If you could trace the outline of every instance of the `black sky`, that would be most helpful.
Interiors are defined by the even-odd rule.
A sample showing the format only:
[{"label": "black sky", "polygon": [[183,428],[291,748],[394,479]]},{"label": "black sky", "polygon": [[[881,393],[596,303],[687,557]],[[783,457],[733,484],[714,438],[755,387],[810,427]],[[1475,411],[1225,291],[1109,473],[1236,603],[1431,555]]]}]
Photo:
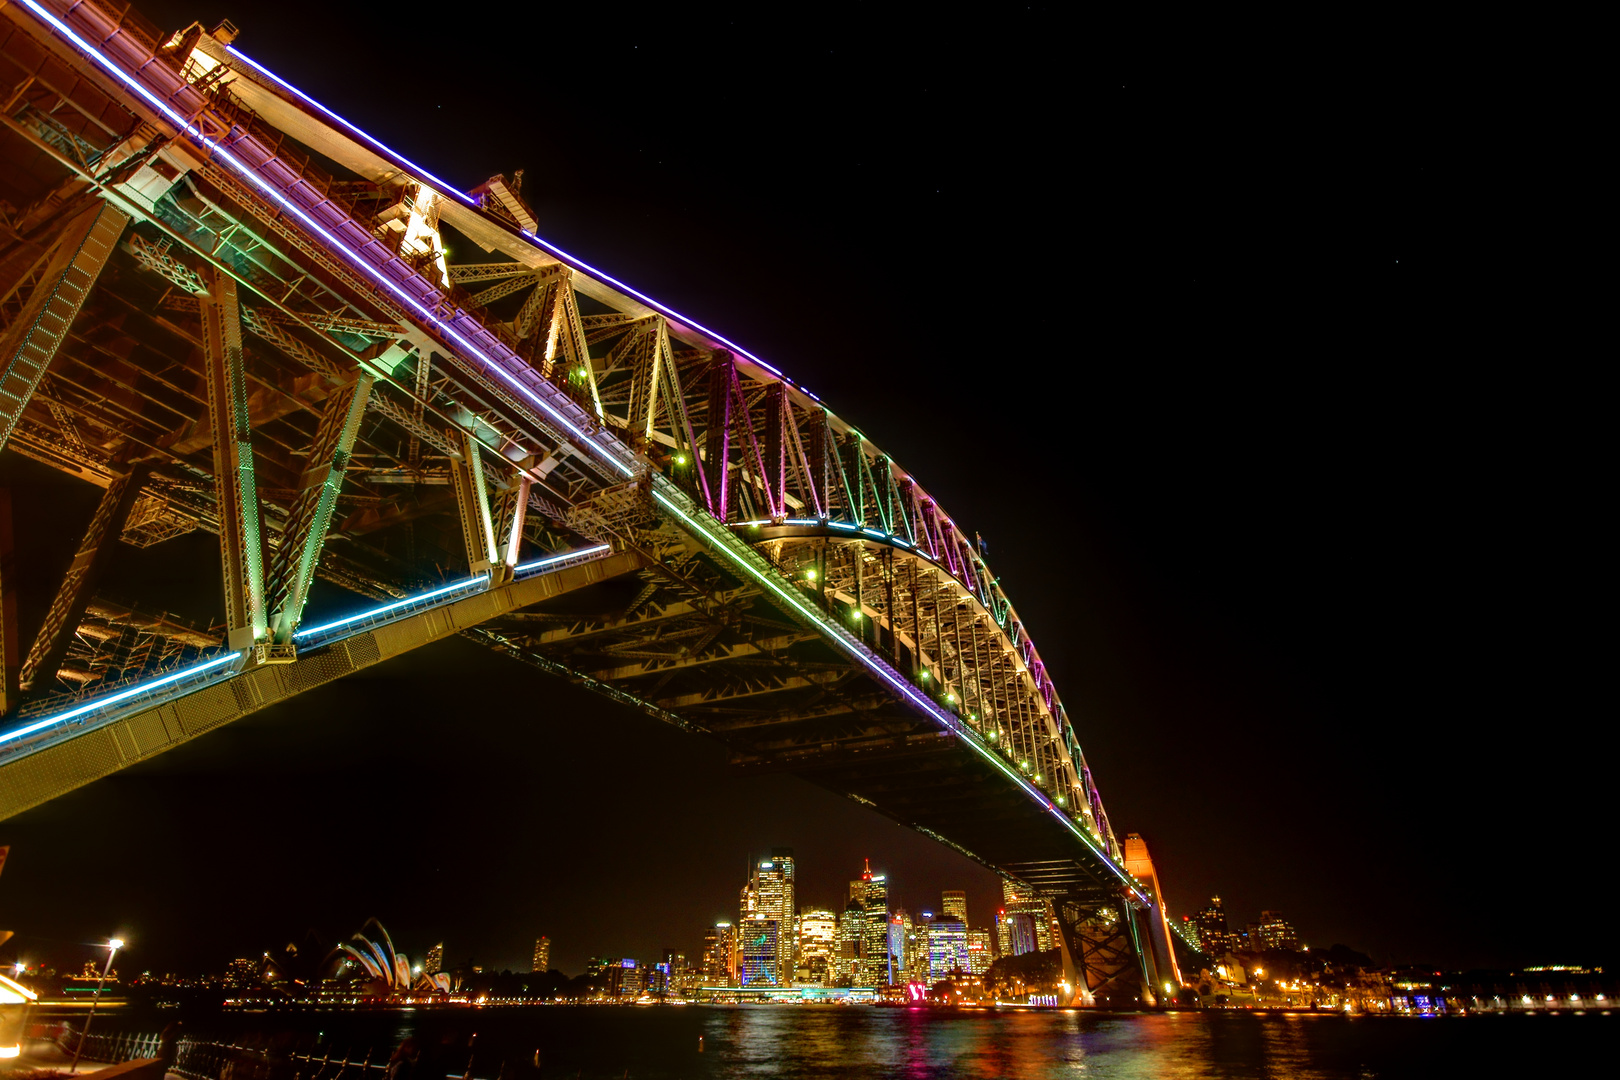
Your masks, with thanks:
[{"label": "black sky", "polygon": [[[520,166],[544,236],[788,370],[915,473],[967,532],[978,531],[1068,704],[1116,829],[1147,836],[1175,913],[1218,891],[1239,920],[1281,909],[1313,944],[1343,941],[1385,960],[1466,966],[1590,960],[1594,944],[1581,920],[1544,914],[1596,851],[1611,765],[1594,683],[1598,487],[1584,480],[1599,446],[1584,417],[1585,387],[1531,287],[1503,303],[1485,233],[1520,213],[1510,190],[1486,197],[1496,151],[1478,141],[1488,100],[1428,61],[1377,51],[1353,62],[1204,65],[1083,61],[1065,8],[987,9],[973,21],[830,7],[790,15],[668,7],[616,20],[537,4],[394,28],[379,11],[297,1],[272,7],[142,4],[165,28],[229,14],[243,50],[440,176],[466,187]],[[833,902],[867,854],[909,907],[934,905],[940,888],[970,887],[975,922],[989,915],[995,879],[932,843],[798,781],[731,776],[718,749],[454,641],[246,720],[0,826],[15,852],[0,885],[0,920],[44,950],[126,928],[143,966],[209,966],[316,928],[335,939],[377,914],[411,953],[443,938],[452,957],[516,967],[542,931],[567,970],[595,952],[648,956],[666,944],[691,950],[705,921],[732,914],[747,856],[784,843],[799,852],[802,900]],[[8,460],[21,500],[57,497],[48,482]]]}]

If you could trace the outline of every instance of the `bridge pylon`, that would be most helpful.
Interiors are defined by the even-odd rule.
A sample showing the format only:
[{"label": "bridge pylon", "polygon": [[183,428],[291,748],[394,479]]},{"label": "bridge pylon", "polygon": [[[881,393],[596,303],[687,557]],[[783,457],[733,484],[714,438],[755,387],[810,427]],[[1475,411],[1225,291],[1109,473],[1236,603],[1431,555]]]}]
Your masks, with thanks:
[{"label": "bridge pylon", "polygon": [[1059,897],[1052,902],[1057,921],[1066,997],[1062,1004],[1083,1007],[1130,1009],[1159,1006],[1161,981],[1149,931],[1154,912],[1131,902],[1129,898]]}]

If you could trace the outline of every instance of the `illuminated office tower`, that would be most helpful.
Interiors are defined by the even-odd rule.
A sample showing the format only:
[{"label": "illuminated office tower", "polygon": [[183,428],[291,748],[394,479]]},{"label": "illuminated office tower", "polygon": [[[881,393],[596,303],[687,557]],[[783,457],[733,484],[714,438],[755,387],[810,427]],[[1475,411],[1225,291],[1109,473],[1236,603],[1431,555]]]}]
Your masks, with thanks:
[{"label": "illuminated office tower", "polygon": [[549,937],[542,936],[535,941],[532,962],[532,972],[543,973],[549,971],[550,945]]},{"label": "illuminated office tower", "polygon": [[967,944],[968,968],[971,974],[982,976],[987,972],[994,958],[991,932],[986,929],[968,929],[967,934]]},{"label": "illuminated office tower", "polygon": [[926,927],[920,915],[915,921],[908,912],[903,910],[898,913],[905,930],[905,957],[904,974],[907,982],[926,982],[927,969]]},{"label": "illuminated office tower", "polygon": [[1214,896],[1208,905],[1194,914],[1192,920],[1201,944],[1202,951],[1209,956],[1217,958],[1224,956],[1231,948],[1227,920],[1220,896]]},{"label": "illuminated office tower", "polygon": [[966,924],[968,923],[967,912],[967,897],[965,891],[957,890],[950,890],[942,892],[942,915],[946,918],[954,918]]},{"label": "illuminated office tower", "polygon": [[754,915],[743,920],[739,925],[740,944],[738,965],[740,986],[781,986],[778,964],[781,951],[780,924],[774,919]]},{"label": "illuminated office tower", "polygon": [[838,936],[837,985],[847,986],[862,985],[862,945],[865,935],[865,906],[859,899],[850,899],[839,917]]},{"label": "illuminated office tower", "polygon": [[928,930],[929,972],[930,982],[948,978],[956,971],[966,972],[970,970],[967,940],[967,928],[959,919],[941,917],[932,921]]},{"label": "illuminated office tower", "polygon": [[442,969],[444,947],[442,941],[428,950],[424,964],[424,974],[431,975],[439,973]]},{"label": "illuminated office tower", "polygon": [[1033,924],[1029,915],[1021,911],[1010,911],[1004,908],[997,913],[997,933],[999,956],[1017,956],[1036,951],[1037,947]]},{"label": "illuminated office tower", "polygon": [[888,951],[890,959],[890,983],[895,984],[907,981],[907,940],[909,920],[902,911],[889,916],[888,925]]},{"label": "illuminated office tower", "polygon": [[706,932],[701,963],[701,978],[704,985],[713,986],[725,986],[734,985],[735,965],[734,961],[736,934],[730,922],[720,922]]},{"label": "illuminated office tower", "polygon": [[1026,886],[1003,879],[1004,902],[1003,909],[1010,915],[1027,915],[1034,942],[1034,950],[1045,952],[1056,947],[1052,929],[1053,917],[1050,901],[1035,896]]},{"label": "illuminated office tower", "polygon": [[894,980],[889,951],[887,888],[885,875],[873,874],[867,859],[861,877],[850,882],[851,902],[860,902],[862,910],[862,923],[856,968],[858,975],[851,985],[868,986],[888,985]]},{"label": "illuminated office tower", "polygon": [[619,983],[616,996],[633,999],[638,998],[649,989],[649,967],[631,958],[624,958],[619,963]]},{"label": "illuminated office tower", "polygon": [[757,862],[741,895],[739,925],[756,916],[774,921],[779,929],[774,938],[778,950],[774,977],[776,985],[791,985],[794,973],[796,936],[791,932],[795,911],[795,865],[791,848],[773,848],[771,857]]},{"label": "illuminated office tower", "polygon": [[800,981],[827,986],[836,985],[838,976],[836,959],[838,955],[838,915],[832,909],[806,908],[797,916],[798,934],[796,975]]}]

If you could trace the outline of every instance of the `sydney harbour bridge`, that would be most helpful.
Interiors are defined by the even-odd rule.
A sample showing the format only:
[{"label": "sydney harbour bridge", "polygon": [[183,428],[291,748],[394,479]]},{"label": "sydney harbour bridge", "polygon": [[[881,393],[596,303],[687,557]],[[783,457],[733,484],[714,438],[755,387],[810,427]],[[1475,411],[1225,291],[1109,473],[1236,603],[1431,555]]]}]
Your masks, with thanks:
[{"label": "sydney harbour bridge", "polygon": [[[1179,984],[1157,880],[1140,840],[1116,838],[1069,717],[1029,635],[978,548],[914,476],[792,378],[734,343],[546,243],[514,174],[461,191],[380,143],[236,48],[232,24],[163,33],[115,0],[10,0],[0,13],[0,453],[31,458],[100,491],[89,521],[14,521],[1,500],[0,819],[340,677],[455,633],[726,746],[737,768],[787,771],[871,807],[1051,899],[1076,1004],[1155,1004]],[[150,600],[105,592],[106,569],[118,544],[147,549],[198,531],[217,534],[224,604],[218,625],[195,626]],[[46,526],[81,539],[41,621],[20,626],[14,584],[37,571],[12,557],[14,532]]]}]

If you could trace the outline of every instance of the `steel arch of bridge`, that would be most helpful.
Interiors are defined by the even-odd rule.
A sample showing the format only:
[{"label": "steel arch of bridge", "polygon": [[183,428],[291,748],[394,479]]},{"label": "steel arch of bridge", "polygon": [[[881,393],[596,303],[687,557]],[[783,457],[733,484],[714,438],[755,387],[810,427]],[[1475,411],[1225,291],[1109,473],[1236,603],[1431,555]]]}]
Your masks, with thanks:
[{"label": "steel arch of bridge", "polygon": [[[1174,963],[1155,928],[1153,888],[1128,872],[1070,719],[1025,628],[976,545],[913,477],[806,389],[758,357],[544,241],[515,181],[499,176],[464,194],[392,151],[235,49],[229,24],[162,37],[130,11],[94,2],[21,0],[5,9],[6,148],[21,164],[12,187],[33,199],[4,224],[12,242],[1,251],[0,444],[105,489],[102,503],[40,632],[0,689],[0,817],[34,804],[271,702],[454,631],[727,744],[739,766],[788,769],[850,795],[1055,898],[1081,994],[1127,979],[1150,1001]],[[113,602],[96,589],[111,544],[153,545],[199,529],[219,535],[228,611],[221,633]],[[378,603],[364,614],[306,627],[303,608],[317,576]],[[440,236],[450,227],[495,259],[450,264]],[[467,577],[425,573],[423,551],[466,558]],[[0,627],[0,648],[20,654],[14,613]],[[1099,926],[1132,947],[1101,949]],[[329,177],[311,163],[317,155],[345,172]]]}]

